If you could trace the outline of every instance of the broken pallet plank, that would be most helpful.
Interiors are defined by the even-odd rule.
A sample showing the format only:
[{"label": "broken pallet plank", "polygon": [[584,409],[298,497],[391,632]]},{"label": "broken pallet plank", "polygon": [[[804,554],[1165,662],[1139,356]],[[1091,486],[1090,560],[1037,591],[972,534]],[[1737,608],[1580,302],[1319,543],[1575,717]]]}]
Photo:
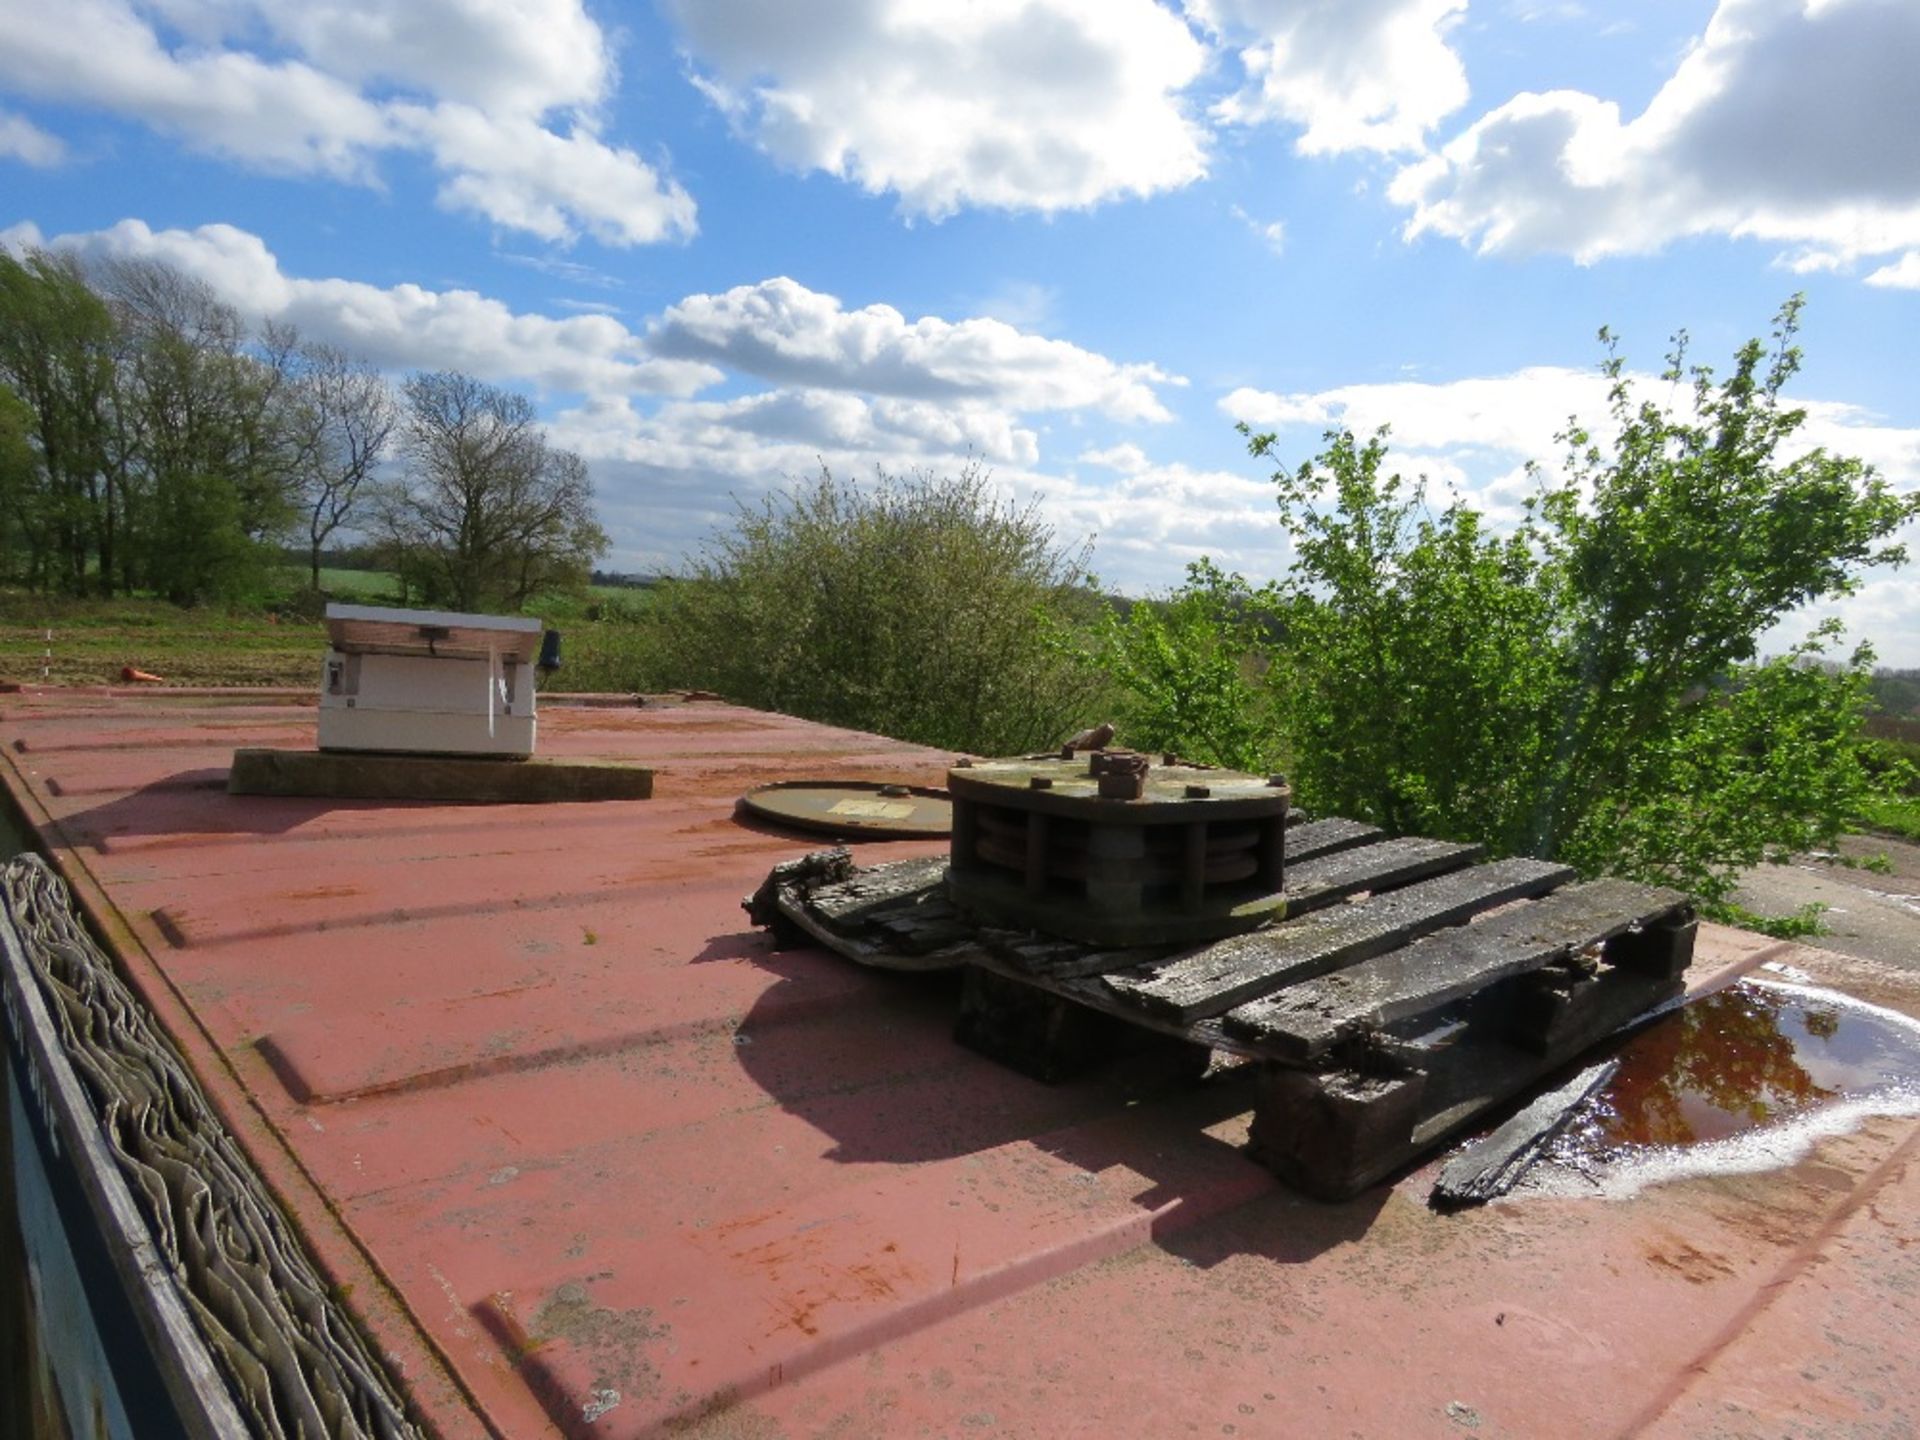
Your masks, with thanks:
[{"label": "broken pallet plank", "polygon": [[945,855],[889,863],[860,870],[849,879],[813,890],[809,904],[819,919],[838,929],[855,928],[871,912],[930,893],[944,893],[943,884],[949,861]]},{"label": "broken pallet plank", "polygon": [[1324,1056],[1345,1036],[1439,1009],[1513,975],[1543,968],[1576,952],[1688,910],[1686,898],[1678,892],[1616,879],[1604,879],[1569,887],[1509,913],[1416,940],[1404,948],[1373,957],[1234,1009],[1223,1021],[1229,1031],[1270,1046],[1277,1058],[1305,1064]]},{"label": "broken pallet plank", "polygon": [[1378,1075],[1342,1070],[1315,1072],[1269,1061],[1261,1066],[1259,1096],[1249,1134],[1250,1152],[1284,1181],[1322,1199],[1344,1200],[1399,1170],[1492,1107],[1525,1091],[1599,1042],[1658,1013],[1681,982],[1614,967],[1606,972],[1580,1007],[1577,1025],[1563,1028],[1545,1053],[1510,1043],[1485,1027],[1469,1024],[1464,1039],[1433,1056],[1433,1068]]},{"label": "broken pallet plank", "polygon": [[925,971],[957,968],[987,955],[973,935],[924,954],[904,954],[896,945],[882,945],[832,928],[813,912],[804,891],[790,885],[775,888],[772,907],[781,921],[791,924],[799,933],[847,959],[875,968],[905,971]]},{"label": "broken pallet plank", "polygon": [[1249,1001],[1345,965],[1375,956],[1503,903],[1546,893],[1574,877],[1569,867],[1524,858],[1503,860],[1441,876],[1247,936],[1232,938],[1157,965],[1107,976],[1103,982],[1123,999],[1183,1021],[1219,1015]]},{"label": "broken pallet plank", "polygon": [[864,924],[865,933],[891,944],[908,954],[922,954],[975,936],[977,928],[962,919],[940,890],[932,890],[867,914]]},{"label": "broken pallet plank", "polygon": [[1463,1149],[1445,1163],[1429,1199],[1436,1209],[1455,1209],[1480,1204],[1508,1193],[1584,1105],[1613,1078],[1621,1063],[1616,1058],[1587,1067],[1571,1080],[1534,1100],[1493,1132]]}]

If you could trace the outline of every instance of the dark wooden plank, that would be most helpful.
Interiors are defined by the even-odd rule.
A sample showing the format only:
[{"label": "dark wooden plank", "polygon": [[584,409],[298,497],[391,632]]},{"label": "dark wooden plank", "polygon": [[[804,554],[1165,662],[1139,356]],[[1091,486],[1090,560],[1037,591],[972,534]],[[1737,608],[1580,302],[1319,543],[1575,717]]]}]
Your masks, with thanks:
[{"label": "dark wooden plank", "polygon": [[1438,1209],[1455,1209],[1484,1203],[1510,1191],[1529,1167],[1595,1093],[1607,1084],[1619,1068],[1619,1060],[1608,1060],[1586,1068],[1568,1082],[1539,1097],[1490,1134],[1464,1148],[1446,1162],[1430,1196],[1430,1203]]},{"label": "dark wooden plank", "polygon": [[[1097,976],[1047,976],[1019,977],[1023,982],[1136,1027],[1248,1058],[1257,1058],[1257,1048],[1224,1033],[1217,1019],[1205,1018],[1185,1022],[1173,1017],[1154,1014],[1121,999]],[[990,960],[982,966],[1005,976],[1009,973]],[[969,963],[984,964],[977,958]]]},{"label": "dark wooden plank", "polygon": [[1099,949],[1089,943],[1027,931],[983,927],[978,931],[981,941],[991,953],[1022,974],[1050,973],[1058,966],[1071,966],[1074,962]]},{"label": "dark wooden plank", "polygon": [[234,752],[227,789],[233,795],[506,804],[648,799],[652,794],[652,769],[606,762],[305,751],[242,747]]},{"label": "dark wooden plank", "polygon": [[[1435,1068],[1398,1073],[1314,1072],[1271,1062],[1262,1066],[1261,1090],[1249,1135],[1255,1157],[1291,1185],[1325,1199],[1343,1200],[1401,1169],[1490,1108],[1521,1093],[1596,1044],[1641,1021],[1670,999],[1679,981],[1612,967],[1604,972],[1583,999],[1572,1024],[1562,1027],[1545,1053],[1515,1045],[1471,1022],[1463,1039],[1434,1055]],[[1390,1054],[1379,1057],[1393,1069]]]},{"label": "dark wooden plank", "polygon": [[1285,840],[1286,859],[1290,867],[1312,859],[1376,843],[1384,838],[1384,832],[1378,827],[1347,819],[1333,817],[1290,826],[1286,831]]},{"label": "dark wooden plank", "polygon": [[1247,936],[1233,938],[1160,964],[1106,977],[1104,981],[1120,999],[1183,1021],[1222,1014],[1245,1002],[1405,944],[1416,937],[1461,922],[1476,913],[1513,900],[1541,895],[1574,878],[1570,868],[1530,859],[1510,859],[1459,871]]},{"label": "dark wooden plank", "polygon": [[1318,1074],[1270,1064],[1261,1066],[1248,1141],[1249,1154],[1290,1186],[1321,1199],[1339,1202],[1353,1197],[1410,1157],[1408,1141],[1423,1107],[1427,1080],[1423,1074],[1365,1075],[1348,1072]]},{"label": "dark wooden plank", "polygon": [[1510,976],[1536,970],[1627,932],[1633,927],[1663,920],[1689,908],[1685,897],[1677,892],[1616,879],[1606,879],[1566,888],[1512,912],[1422,938],[1405,946],[1236,1008],[1223,1021],[1229,1031],[1271,1046],[1277,1057],[1304,1064],[1326,1054],[1343,1036],[1436,1010]]},{"label": "dark wooden plank", "polygon": [[815,889],[809,898],[810,909],[822,920],[840,930],[854,929],[870,913],[941,889],[949,862],[944,855],[895,862],[863,869],[844,881]]},{"label": "dark wooden plank", "polygon": [[[1596,972],[1588,966],[1570,965],[1551,967],[1524,978],[1509,1012],[1505,1032],[1508,1041],[1543,1054],[1562,1054],[1625,1022],[1625,1017],[1616,1018],[1616,998],[1637,988],[1643,997],[1642,1011],[1678,996],[1684,991],[1684,966],[1667,973],[1612,967]],[[1685,927],[1689,945],[1695,926]]]},{"label": "dark wooden plank", "polygon": [[1480,846],[1413,837],[1387,840],[1288,864],[1282,895],[1285,901],[1285,917],[1289,920],[1336,903],[1359,892],[1391,890],[1472,864],[1483,853]]},{"label": "dark wooden plank", "polygon": [[1049,1084],[1068,1079],[1105,1060],[1124,1045],[1126,1026],[1109,1016],[1091,1011],[1062,997],[975,965],[965,971],[961,1008],[953,1031],[956,1042],[1030,1077]]},{"label": "dark wooden plank", "polygon": [[1448,1054],[1430,1076],[1430,1106],[1412,1138],[1424,1146],[1454,1131],[1490,1106],[1508,1098],[1598,1044],[1658,1014],[1684,992],[1683,980],[1641,974],[1615,967],[1605,971],[1583,990],[1577,1004],[1568,1008],[1551,1034],[1543,1037],[1492,1034],[1485,1028]]},{"label": "dark wooden plank", "polygon": [[1030,973],[1047,979],[1072,980],[1099,976],[1118,971],[1126,971],[1163,959],[1168,952],[1168,946],[1119,949],[1108,947],[1085,947],[1079,955],[1057,957],[1045,964],[1034,968]]},{"label": "dark wooden plank", "polygon": [[977,927],[962,918],[938,888],[867,914],[866,928],[885,942],[909,954],[922,954],[977,936]]},{"label": "dark wooden plank", "polygon": [[923,971],[951,969],[986,958],[987,953],[971,935],[923,954],[907,953],[897,946],[833,929],[812,911],[804,890],[786,884],[775,888],[770,907],[780,922],[791,926],[797,934],[849,959],[874,968],[904,971]]}]

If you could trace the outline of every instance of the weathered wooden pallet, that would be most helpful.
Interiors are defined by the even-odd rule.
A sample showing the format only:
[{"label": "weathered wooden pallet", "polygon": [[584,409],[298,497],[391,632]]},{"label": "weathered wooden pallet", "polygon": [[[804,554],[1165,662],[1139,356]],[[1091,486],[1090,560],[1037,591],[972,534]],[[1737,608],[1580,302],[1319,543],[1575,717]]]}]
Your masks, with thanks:
[{"label": "weathered wooden pallet", "polygon": [[1258,1064],[1250,1150],[1282,1178],[1313,1195],[1343,1199],[1395,1171],[1492,1106],[1524,1090],[1603,1038],[1679,995],[1696,928],[1687,898],[1674,891],[1609,879],[1580,884],[1566,867],[1523,858],[1481,863],[1478,847],[1414,838],[1392,839],[1358,822],[1326,818],[1289,829],[1285,918],[1259,931],[1192,948],[1117,949],[976,924],[946,900],[943,860],[915,860],[858,871],[844,858],[782,866],[757,898],[764,924],[779,920],[858,962],[896,969],[966,968],[956,1038],[1019,1071],[1051,1082],[1067,1078],[1151,1037],[1183,1047],[1200,1062],[1221,1050]]}]

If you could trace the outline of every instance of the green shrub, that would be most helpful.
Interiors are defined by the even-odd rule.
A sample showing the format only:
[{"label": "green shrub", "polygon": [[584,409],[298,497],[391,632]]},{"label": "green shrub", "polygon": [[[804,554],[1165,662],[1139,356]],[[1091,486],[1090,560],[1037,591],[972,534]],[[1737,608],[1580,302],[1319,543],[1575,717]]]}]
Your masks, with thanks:
[{"label": "green shrub", "polygon": [[1150,751],[1173,751],[1188,759],[1250,771],[1268,771],[1282,764],[1284,755],[1263,653],[1271,637],[1272,589],[1254,593],[1243,579],[1203,560],[1190,565],[1186,585],[1164,601],[1141,601],[1106,609],[1093,629],[1088,660],[1105,669],[1122,689],[1116,714],[1121,742]]},{"label": "green shrub", "polygon": [[[1165,613],[1184,617],[1178,664],[1154,667],[1131,658],[1153,646],[1109,647],[1110,666],[1143,712],[1180,717],[1168,728],[1198,742],[1214,703],[1184,704],[1180,686],[1198,679],[1207,698],[1239,689],[1242,716],[1269,706],[1271,732],[1235,741],[1237,755],[1291,752],[1296,793],[1306,808],[1371,820],[1390,829],[1481,841],[1496,853],[1526,853],[1680,886],[1720,906],[1740,869],[1771,853],[1825,846],[1889,787],[1872,772],[1861,720],[1869,704],[1870,652],[1830,659],[1831,626],[1778,660],[1756,660],[1759,637],[1802,604],[1848,591],[1861,567],[1905,559],[1888,538],[1920,509],[1920,497],[1898,497],[1862,463],[1816,451],[1783,458],[1805,415],[1780,400],[1798,365],[1795,300],[1779,315],[1772,348],[1751,341],[1722,382],[1675,350],[1665,375],[1690,401],[1690,414],[1639,402],[1605,331],[1617,440],[1606,453],[1577,425],[1567,433],[1568,466],[1556,484],[1544,478],[1519,531],[1500,537],[1463,501],[1432,511],[1422,488],[1390,472],[1384,432],[1366,441],[1335,431],[1316,461],[1275,473],[1281,518],[1296,560],[1283,582],[1257,594],[1203,570]],[[1249,606],[1266,609],[1265,674],[1230,674],[1220,657],[1247,634]],[[1252,454],[1269,458],[1276,437],[1248,435]],[[1171,639],[1164,620],[1145,624],[1145,640]],[[1241,609],[1222,609],[1223,582]]]},{"label": "green shrub", "polygon": [[823,469],[818,479],[740,511],[733,527],[718,534],[690,578],[657,588],[639,626],[651,636],[646,652],[661,686],[709,688],[744,704],[965,752],[1012,753],[1055,744],[1103,710],[1110,688],[1061,637],[1091,619],[1101,603],[1084,588],[1084,552],[1061,546],[1034,510],[998,499],[984,470],[971,466],[957,475],[882,475],[869,487],[851,484]]}]

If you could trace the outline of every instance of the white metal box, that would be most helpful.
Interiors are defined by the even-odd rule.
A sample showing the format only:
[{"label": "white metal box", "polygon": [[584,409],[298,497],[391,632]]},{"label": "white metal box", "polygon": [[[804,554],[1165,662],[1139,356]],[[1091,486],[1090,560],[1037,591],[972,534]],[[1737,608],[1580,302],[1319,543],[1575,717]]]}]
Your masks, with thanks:
[{"label": "white metal box", "polygon": [[536,726],[535,665],[543,631],[538,619],[337,604],[328,605],[325,618],[330,644],[322,672],[318,745],[323,750],[529,757],[534,751]]}]

